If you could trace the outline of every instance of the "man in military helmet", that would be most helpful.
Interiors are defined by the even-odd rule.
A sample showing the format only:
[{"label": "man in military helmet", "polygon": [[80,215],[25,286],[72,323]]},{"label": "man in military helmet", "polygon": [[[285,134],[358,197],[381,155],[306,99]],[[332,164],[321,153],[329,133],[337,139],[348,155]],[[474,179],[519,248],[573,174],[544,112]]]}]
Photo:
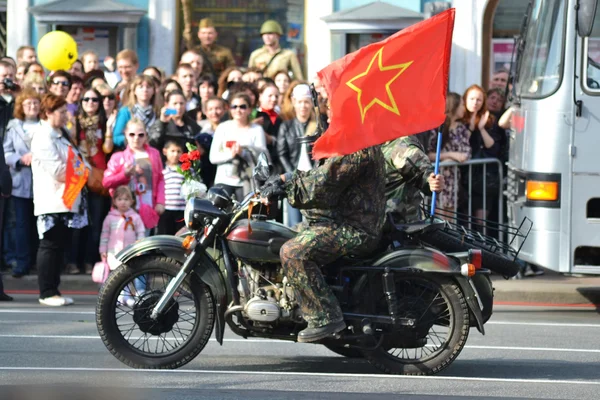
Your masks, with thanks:
[{"label": "man in military helmet", "polygon": [[295,53],[291,50],[287,49],[281,49],[279,43],[280,38],[283,34],[282,26],[276,21],[272,20],[268,20],[263,23],[260,32],[264,45],[262,48],[258,49],[251,53],[248,66],[257,68],[263,71],[263,76],[274,78],[278,71],[292,71],[295,80],[303,80],[303,76],[301,67]]},{"label": "man in military helmet", "polygon": [[386,212],[391,212],[395,223],[411,223],[424,219],[421,206],[423,200],[422,193],[428,196],[434,192],[440,192],[444,187],[444,179],[442,175],[435,175],[433,167],[421,143],[416,136],[412,135],[389,141],[381,147],[386,161]]},{"label": "man in military helmet", "polygon": [[341,257],[349,255],[366,256],[376,249],[381,238],[385,214],[385,159],[379,146],[373,146],[348,155],[330,158],[322,161],[311,170],[292,172],[270,178],[260,191],[262,197],[267,198],[285,195],[291,206],[302,210],[307,222],[297,236],[284,244],[281,249],[280,255],[284,273],[295,290],[301,311],[308,326],[298,334],[298,342],[311,342],[320,340],[345,328],[342,311],[337,299],[323,277],[320,268]]},{"label": "man in military helmet", "polygon": [[228,68],[236,65],[231,50],[215,43],[217,39],[217,32],[211,19],[205,18],[199,21],[198,37],[201,44],[194,49],[204,58],[202,73],[212,76],[216,82],[223,71]]}]

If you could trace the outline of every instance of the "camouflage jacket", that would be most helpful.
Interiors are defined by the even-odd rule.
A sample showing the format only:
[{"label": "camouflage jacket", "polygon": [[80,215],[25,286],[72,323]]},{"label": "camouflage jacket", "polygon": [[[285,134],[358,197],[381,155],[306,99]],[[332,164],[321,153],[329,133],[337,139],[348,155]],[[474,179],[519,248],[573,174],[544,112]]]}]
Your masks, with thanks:
[{"label": "camouflage jacket", "polygon": [[380,237],[385,215],[385,161],[379,145],[344,156],[326,159],[322,164],[308,171],[294,171],[286,182],[285,186],[288,200],[291,206],[302,210],[309,224],[314,223],[330,223],[345,224],[362,231],[373,237]]},{"label": "camouflage jacket", "polygon": [[381,147],[386,161],[386,212],[393,212],[395,222],[409,223],[422,219],[421,204],[423,198],[421,193],[431,196],[431,193],[427,179],[434,170],[432,164],[419,141],[414,136],[405,136],[386,143]]},{"label": "camouflage jacket", "polygon": [[[279,49],[277,55],[271,54],[266,46],[264,46],[251,53],[248,66],[251,67],[255,67],[263,71],[263,75],[267,77],[274,78],[278,71],[292,71],[295,80],[303,80],[303,75],[301,66],[296,55],[292,50],[286,49]],[[268,63],[269,67],[264,70]],[[274,60],[269,64],[272,58]]]}]

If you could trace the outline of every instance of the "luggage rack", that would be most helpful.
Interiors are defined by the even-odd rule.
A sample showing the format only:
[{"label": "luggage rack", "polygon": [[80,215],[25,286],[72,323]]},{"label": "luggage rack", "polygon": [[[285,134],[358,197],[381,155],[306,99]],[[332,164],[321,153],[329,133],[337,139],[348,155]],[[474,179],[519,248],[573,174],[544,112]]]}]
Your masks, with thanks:
[{"label": "luggage rack", "polygon": [[[533,222],[525,216],[518,227],[514,227],[489,220],[481,219],[449,210],[436,208],[435,213],[435,217],[444,220],[444,226],[441,230],[450,235],[462,241],[481,248],[493,253],[500,253],[512,258],[515,262],[527,238],[533,226]],[[426,215],[430,216],[430,207],[424,204],[423,209]],[[513,244],[518,244],[516,250]],[[492,236],[495,232],[497,236]]]}]

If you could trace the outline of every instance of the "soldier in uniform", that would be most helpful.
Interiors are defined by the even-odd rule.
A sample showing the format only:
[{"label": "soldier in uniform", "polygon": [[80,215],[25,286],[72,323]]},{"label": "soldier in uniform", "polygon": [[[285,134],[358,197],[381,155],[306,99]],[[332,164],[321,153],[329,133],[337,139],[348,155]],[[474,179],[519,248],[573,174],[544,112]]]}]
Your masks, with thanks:
[{"label": "soldier in uniform", "polygon": [[215,81],[219,78],[222,72],[227,68],[236,66],[231,50],[215,43],[217,38],[217,32],[211,19],[205,18],[199,21],[198,37],[201,43],[199,46],[196,46],[195,51],[202,55],[204,61],[202,73],[212,76]]},{"label": "soldier in uniform", "polygon": [[396,223],[409,223],[422,220],[424,216],[421,211],[422,193],[428,196],[434,191],[439,192],[444,188],[444,179],[442,175],[434,175],[434,169],[420,141],[414,135],[399,138],[384,144],[382,148],[386,163],[386,212],[391,212]]},{"label": "soldier in uniform", "polygon": [[374,251],[378,245],[381,237],[385,214],[385,161],[380,146],[374,146],[349,155],[327,159],[309,171],[296,171],[271,178],[261,189],[261,196],[266,197],[285,195],[291,206],[302,210],[307,223],[297,236],[284,244],[280,253],[284,273],[294,288],[304,318],[309,325],[298,334],[298,342],[310,342],[317,341],[346,328],[338,301],[324,279],[320,267],[346,255],[366,255]]},{"label": "soldier in uniform", "polygon": [[295,80],[303,80],[303,76],[301,67],[296,55],[291,49],[280,49],[279,40],[283,33],[281,26],[277,21],[272,20],[268,20],[263,23],[260,32],[265,46],[252,52],[249,61],[249,68],[255,67],[263,71],[263,76],[268,77],[273,79],[278,71],[292,71]]}]

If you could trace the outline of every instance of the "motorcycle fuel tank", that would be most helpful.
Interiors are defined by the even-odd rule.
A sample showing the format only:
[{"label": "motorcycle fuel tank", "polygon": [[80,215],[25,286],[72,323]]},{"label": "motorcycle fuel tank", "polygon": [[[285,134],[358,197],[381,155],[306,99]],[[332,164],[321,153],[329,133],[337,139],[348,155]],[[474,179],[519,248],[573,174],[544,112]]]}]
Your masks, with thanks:
[{"label": "motorcycle fuel tank", "polygon": [[269,263],[280,263],[279,251],[284,243],[296,236],[296,233],[284,225],[273,221],[252,220],[249,227],[248,220],[241,220],[236,223],[227,236],[228,245],[232,253],[238,258],[251,261]]}]

